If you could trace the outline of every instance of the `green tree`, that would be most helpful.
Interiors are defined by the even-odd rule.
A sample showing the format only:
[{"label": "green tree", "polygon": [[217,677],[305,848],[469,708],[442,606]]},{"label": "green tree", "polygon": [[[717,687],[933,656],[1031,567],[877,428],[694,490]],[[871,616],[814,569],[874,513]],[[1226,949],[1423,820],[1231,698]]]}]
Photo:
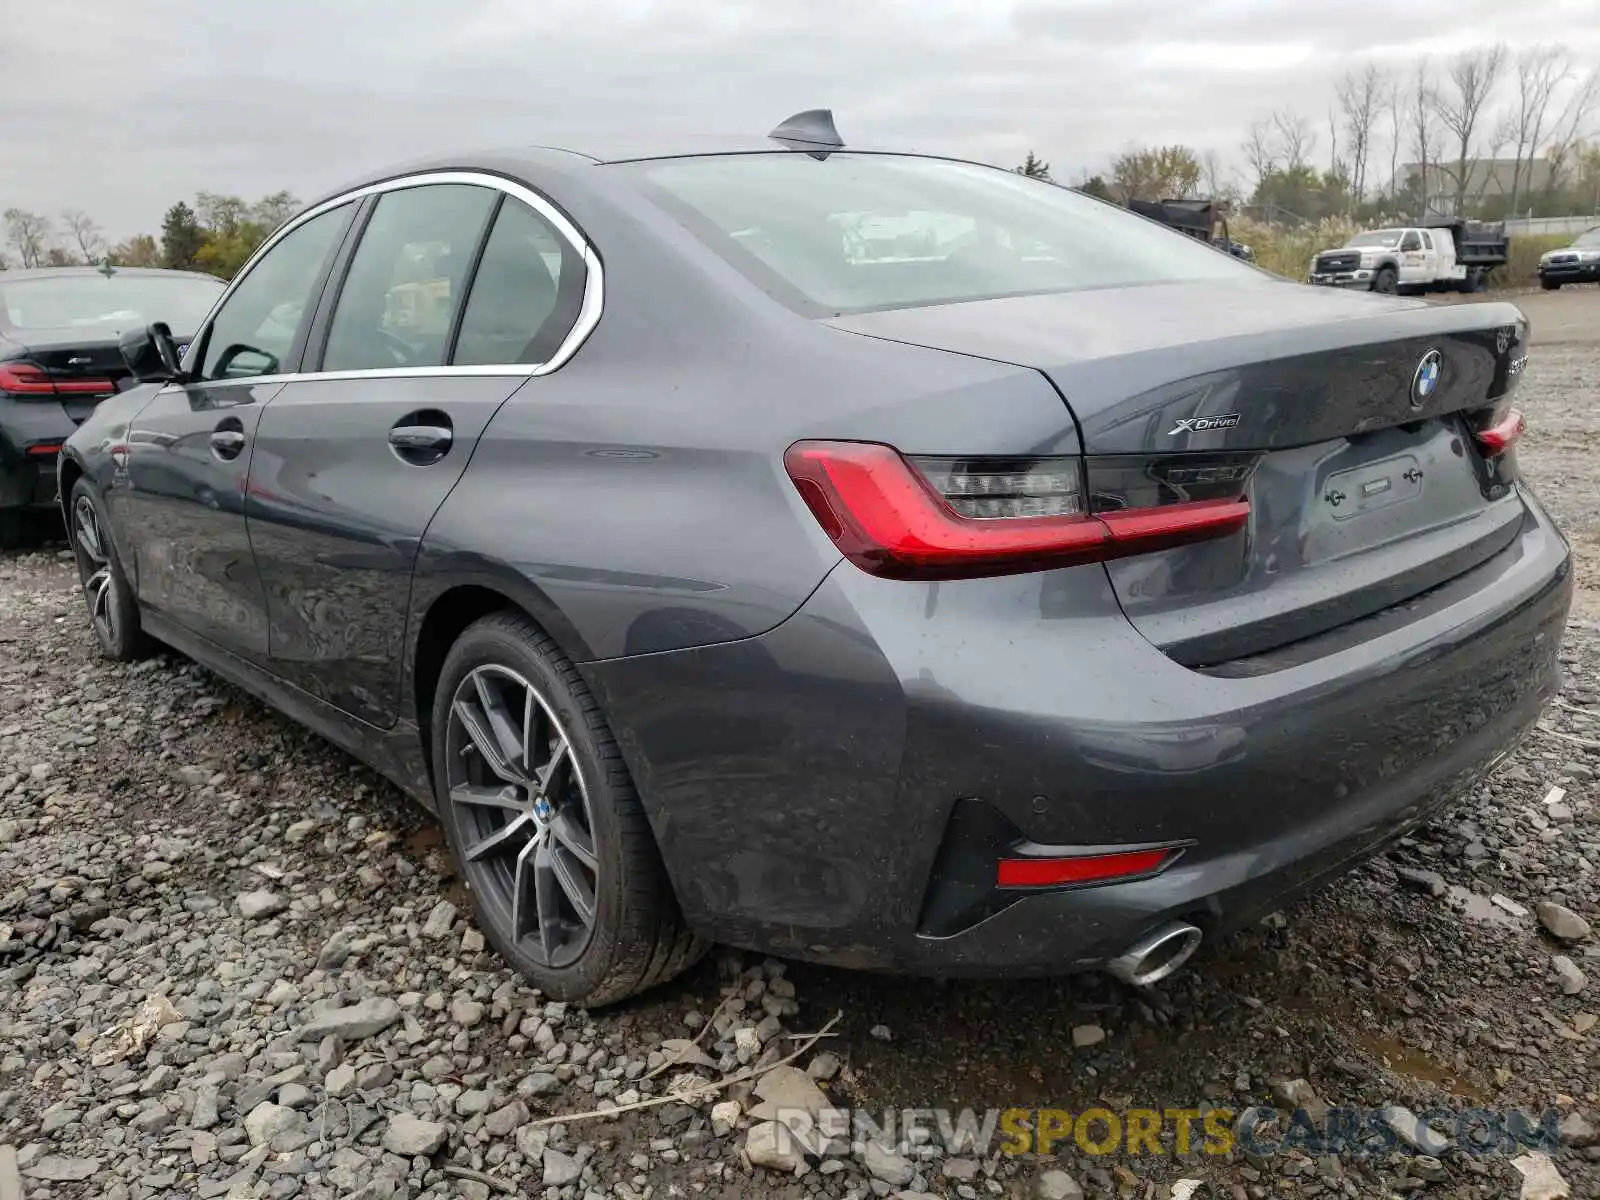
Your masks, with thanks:
[{"label": "green tree", "polygon": [[192,209],[186,203],[180,202],[168,209],[164,217],[161,241],[161,265],[171,269],[192,269],[205,240],[205,235]]},{"label": "green tree", "polygon": [[1201,164],[1194,151],[1183,145],[1133,148],[1120,156],[1113,162],[1111,186],[1113,194],[1124,203],[1136,199],[1150,201],[1189,197],[1196,193],[1202,174]]},{"label": "green tree", "polygon": [[163,261],[161,249],[155,238],[147,234],[141,234],[130,238],[112,247],[108,255],[108,260],[112,265],[130,267],[160,267]]},{"label": "green tree", "polygon": [[300,209],[301,203],[290,191],[284,190],[267,195],[250,207],[250,219],[269,234],[286,221]]},{"label": "green tree", "polygon": [[1110,187],[1101,175],[1095,173],[1075,186],[1075,190],[1106,201],[1114,201],[1115,198]]},{"label": "green tree", "polygon": [[1028,177],[1050,181],[1050,169],[1049,164],[1037,158],[1033,151],[1029,150],[1023,164],[1013,169],[1017,173]]}]

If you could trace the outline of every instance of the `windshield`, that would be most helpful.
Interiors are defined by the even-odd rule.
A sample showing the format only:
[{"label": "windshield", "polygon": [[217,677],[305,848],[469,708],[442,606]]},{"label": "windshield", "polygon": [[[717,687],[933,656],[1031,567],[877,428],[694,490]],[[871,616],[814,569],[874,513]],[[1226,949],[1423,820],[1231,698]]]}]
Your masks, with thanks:
[{"label": "windshield", "polygon": [[1350,247],[1374,247],[1393,248],[1398,246],[1403,236],[1403,230],[1379,230],[1358,235],[1350,239],[1346,245]]},{"label": "windshield", "polygon": [[117,273],[110,276],[91,274],[8,279],[0,274],[0,308],[10,326],[19,330],[53,330],[87,327],[121,332],[159,321],[167,323],[176,335],[192,335],[224,289],[221,281],[185,275],[136,275]]},{"label": "windshield", "polygon": [[1578,236],[1572,244],[1574,248],[1600,248],[1600,227],[1589,230]]},{"label": "windshield", "polygon": [[781,152],[647,161],[621,166],[642,176],[647,191],[703,240],[750,276],[801,308],[841,313],[1103,287],[1196,280],[1260,278],[1259,273],[1207,244],[1068,189],[993,168],[908,156],[835,153],[820,161],[802,153]]}]

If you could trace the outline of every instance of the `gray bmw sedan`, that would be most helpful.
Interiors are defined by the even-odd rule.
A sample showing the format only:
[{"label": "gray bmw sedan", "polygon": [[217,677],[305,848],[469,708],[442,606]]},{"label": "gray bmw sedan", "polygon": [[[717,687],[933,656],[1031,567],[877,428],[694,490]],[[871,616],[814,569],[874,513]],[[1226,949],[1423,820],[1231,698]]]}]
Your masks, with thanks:
[{"label": "gray bmw sedan", "polygon": [[189,655],[370,763],[439,814],[491,944],[548,995],[601,1005],[672,977],[713,941],[850,967],[943,976],[1109,970],[1132,985],[1160,980],[1211,939],[1345,869],[1465,792],[1530,728],[1552,691],[1572,584],[1567,544],[1518,475],[1516,391],[1528,353],[1528,323],[1512,304],[1441,305],[1290,283],[1134,214],[1054,185],[970,162],[853,148],[820,110],[736,143],[458,154],[357,180],[286,222],[233,280],[181,357],[160,324],[124,335],[122,352],[144,385],[103,401],[65,446],[58,477],[92,627],[105,654],[128,659],[160,643]]}]

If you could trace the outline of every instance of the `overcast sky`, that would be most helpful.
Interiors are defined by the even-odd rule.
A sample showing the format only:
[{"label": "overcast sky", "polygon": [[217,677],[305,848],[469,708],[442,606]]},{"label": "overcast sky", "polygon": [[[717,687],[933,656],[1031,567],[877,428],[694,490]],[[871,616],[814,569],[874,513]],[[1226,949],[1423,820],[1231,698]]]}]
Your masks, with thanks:
[{"label": "overcast sky", "polygon": [[0,207],[89,209],[114,237],[157,228],[165,207],[202,189],[254,197],[286,186],[304,199],[365,169],[441,149],[551,142],[581,149],[585,130],[762,134],[795,109],[831,106],[844,139],[954,153],[1013,166],[1032,147],[1065,179],[1134,143],[1181,142],[1235,159],[1247,123],[1278,105],[1294,105],[1324,126],[1333,78],[1365,57],[1396,64],[1490,40],[1563,42],[1587,61],[1600,62],[1598,0],[916,0],[79,0],[8,0],[0,40]]}]

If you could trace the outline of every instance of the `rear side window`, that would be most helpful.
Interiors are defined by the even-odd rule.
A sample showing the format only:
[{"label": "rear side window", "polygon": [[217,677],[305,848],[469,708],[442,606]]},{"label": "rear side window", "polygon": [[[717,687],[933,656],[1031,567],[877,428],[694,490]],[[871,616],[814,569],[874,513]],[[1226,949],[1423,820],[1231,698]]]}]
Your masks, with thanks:
[{"label": "rear side window", "polygon": [[797,152],[651,160],[607,168],[634,172],[654,199],[756,281],[804,311],[851,312],[1100,287],[1201,280],[1261,278],[1258,272],[1203,242],[1068,189],[994,168],[912,156],[836,153],[819,160]]},{"label": "rear side window", "polygon": [[445,362],[454,317],[473,258],[499,193],[490,188],[458,184],[433,184],[384,193],[379,199],[352,259],[331,320],[321,370],[334,371],[439,366]]},{"label": "rear side window", "polygon": [[197,378],[215,380],[276,374],[283,370],[324,263],[351,215],[351,204],[345,204],[306,221],[273,245],[239,282],[215,316],[207,332]]},{"label": "rear side window", "polygon": [[537,364],[550,358],[575,323],[584,285],[584,266],[578,255],[536,211],[509,195],[502,204],[472,283],[452,362],[456,365]]}]

